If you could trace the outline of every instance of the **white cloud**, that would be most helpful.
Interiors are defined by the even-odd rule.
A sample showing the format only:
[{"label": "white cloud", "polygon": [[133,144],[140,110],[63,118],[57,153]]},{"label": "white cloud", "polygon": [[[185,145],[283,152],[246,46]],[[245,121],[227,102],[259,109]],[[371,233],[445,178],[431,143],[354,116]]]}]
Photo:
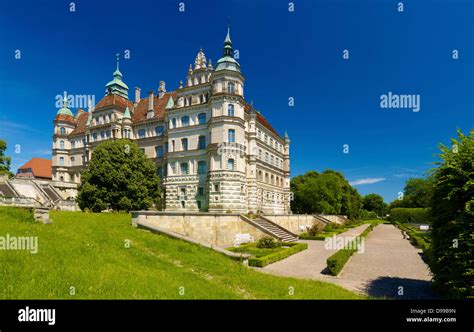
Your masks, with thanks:
[{"label": "white cloud", "polygon": [[358,185],[371,184],[379,182],[386,180],[386,178],[362,178],[364,179],[360,179],[353,181],[349,182],[351,186],[352,185]]}]

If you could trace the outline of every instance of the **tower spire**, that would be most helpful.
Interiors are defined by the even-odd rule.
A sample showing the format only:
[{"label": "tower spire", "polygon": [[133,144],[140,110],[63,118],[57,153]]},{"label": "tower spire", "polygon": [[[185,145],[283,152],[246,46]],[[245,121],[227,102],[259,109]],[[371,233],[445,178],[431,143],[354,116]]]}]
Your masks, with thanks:
[{"label": "tower spire", "polygon": [[233,57],[232,40],[231,42],[230,33],[230,24],[229,22],[228,27],[227,34],[224,43],[224,56],[228,56]]}]

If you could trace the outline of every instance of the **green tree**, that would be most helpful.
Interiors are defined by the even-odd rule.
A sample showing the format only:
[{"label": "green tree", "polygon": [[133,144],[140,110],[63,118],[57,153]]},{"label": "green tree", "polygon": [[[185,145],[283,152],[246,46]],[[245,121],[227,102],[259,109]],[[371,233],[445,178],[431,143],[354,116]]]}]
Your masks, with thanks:
[{"label": "green tree", "polygon": [[402,198],[400,199],[398,198],[391,202],[388,209],[390,210],[396,208],[428,208],[430,205],[431,197],[433,193],[433,181],[434,181],[432,176],[429,176],[425,178],[410,178],[406,181],[404,189]]},{"label": "green tree", "polygon": [[387,205],[384,201],[382,196],[381,196],[377,194],[373,193],[367,195],[363,197],[362,202],[362,208],[367,211],[371,212],[375,212],[378,216],[382,216],[386,214],[387,209]]},{"label": "green tree", "polygon": [[346,215],[352,219],[358,217],[361,205],[361,199],[359,194],[356,189],[352,188],[348,182],[341,173],[331,170],[327,170],[322,173],[311,171],[303,175],[293,178],[291,182],[291,189],[294,194],[294,199],[291,204],[292,210],[296,213],[308,213],[341,214]]},{"label": "green tree", "polygon": [[7,148],[7,144],[5,140],[0,140],[0,175],[8,175],[8,177],[13,177],[14,175],[10,170],[11,158],[5,155],[5,152]]},{"label": "green tree", "polygon": [[107,140],[99,145],[94,149],[88,168],[81,174],[81,183],[79,187],[77,200],[80,208],[83,210],[87,208],[95,212],[99,212],[105,209],[111,209],[117,211],[126,211],[147,209],[160,199],[159,181],[155,164],[141,152],[137,144],[127,139]]},{"label": "green tree", "polygon": [[474,297],[474,129],[466,136],[458,130],[458,139],[452,139],[451,147],[440,145],[440,155],[441,161],[436,163],[438,167],[433,170],[433,177],[434,186],[430,204],[432,225],[431,268],[434,275],[435,285],[452,296],[459,297]]},{"label": "green tree", "polygon": [[407,180],[404,190],[404,199],[406,203],[405,207],[418,208],[424,208],[429,207],[430,202],[433,190],[433,180],[430,176],[426,178],[411,178]]}]

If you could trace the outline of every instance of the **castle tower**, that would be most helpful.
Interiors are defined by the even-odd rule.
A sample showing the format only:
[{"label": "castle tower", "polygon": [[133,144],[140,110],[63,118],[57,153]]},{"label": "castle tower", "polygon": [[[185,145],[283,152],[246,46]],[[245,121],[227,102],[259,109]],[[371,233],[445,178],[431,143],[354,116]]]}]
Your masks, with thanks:
[{"label": "castle tower", "polygon": [[54,181],[67,182],[71,181],[69,172],[70,162],[68,155],[68,151],[71,147],[69,142],[68,135],[75,129],[76,125],[73,114],[68,107],[68,100],[66,96],[64,96],[62,108],[59,109],[53,122],[54,128],[52,154],[52,177]]},{"label": "castle tower", "polygon": [[212,115],[209,127],[211,142],[208,152],[210,161],[209,176],[209,212],[246,212],[246,191],[246,160],[245,133],[245,102],[243,98],[243,92],[244,78],[241,73],[239,63],[234,59],[233,54],[232,42],[230,36],[230,29],[228,29],[224,44],[223,56],[218,60],[216,68],[211,76],[212,94],[210,100]]}]

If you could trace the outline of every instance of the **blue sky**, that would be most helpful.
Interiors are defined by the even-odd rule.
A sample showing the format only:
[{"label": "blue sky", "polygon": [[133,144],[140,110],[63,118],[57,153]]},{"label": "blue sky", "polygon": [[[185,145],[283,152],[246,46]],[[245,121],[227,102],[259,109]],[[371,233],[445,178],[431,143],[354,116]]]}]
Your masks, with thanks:
[{"label": "blue sky", "polygon": [[[75,1],[75,12],[69,12],[69,1],[41,1],[1,2],[0,7],[0,137],[7,140],[14,170],[32,157],[49,158],[56,96],[63,93],[96,95],[96,102],[103,97],[105,84],[111,79],[115,66],[115,54],[130,50],[131,59],[121,61],[121,70],[130,89],[129,97],[133,99],[133,87],[140,86],[144,95],[151,89],[156,91],[160,80],[165,80],[168,90],[176,89],[200,48],[215,62],[220,57],[229,16],[234,47],[239,50],[242,71],[246,79],[245,94],[282,135],[286,129],[292,141],[291,154],[292,177],[313,170],[335,169],[343,172],[362,194],[379,193],[389,202],[395,199],[408,177],[421,176],[432,166],[439,142],[448,143],[458,127],[465,132],[474,127],[473,88],[473,37],[474,5],[469,0],[404,1],[404,12],[397,12],[397,0],[356,0],[294,1],[294,12],[288,12],[288,1],[184,1],[185,12],[178,11],[179,1]],[[380,96],[387,93],[420,95],[420,112],[397,108],[385,109],[380,107]],[[459,59],[452,60],[453,49],[459,50]],[[295,98],[295,107],[288,106],[288,97]],[[344,49],[349,50],[349,60],[342,59]],[[15,50],[21,50],[21,59],[15,59]],[[343,153],[343,144],[348,144],[350,153]],[[21,148],[20,154],[13,148],[18,144]]]}]

